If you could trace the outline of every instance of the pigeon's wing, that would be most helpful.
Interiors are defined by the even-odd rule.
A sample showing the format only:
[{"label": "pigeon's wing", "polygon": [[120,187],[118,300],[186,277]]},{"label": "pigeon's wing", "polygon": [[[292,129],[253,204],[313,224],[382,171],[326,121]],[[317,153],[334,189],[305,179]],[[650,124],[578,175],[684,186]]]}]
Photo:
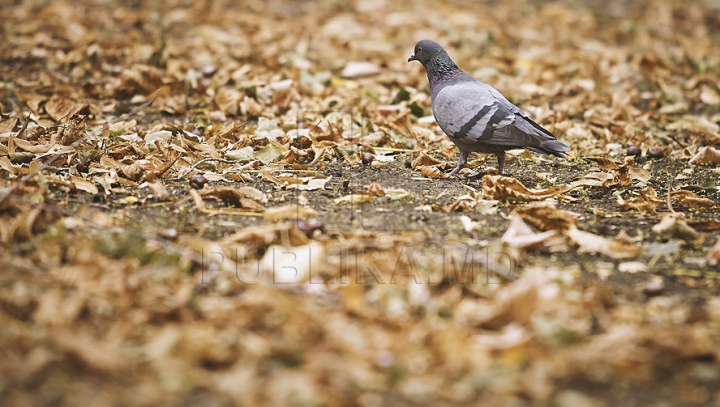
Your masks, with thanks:
[{"label": "pigeon's wing", "polygon": [[478,81],[466,81],[444,87],[437,95],[433,103],[433,110],[438,124],[458,145],[471,146],[474,142],[508,148],[526,148],[542,153],[561,154],[570,148],[555,140],[553,135],[533,121],[523,112],[505,98],[495,89]]}]

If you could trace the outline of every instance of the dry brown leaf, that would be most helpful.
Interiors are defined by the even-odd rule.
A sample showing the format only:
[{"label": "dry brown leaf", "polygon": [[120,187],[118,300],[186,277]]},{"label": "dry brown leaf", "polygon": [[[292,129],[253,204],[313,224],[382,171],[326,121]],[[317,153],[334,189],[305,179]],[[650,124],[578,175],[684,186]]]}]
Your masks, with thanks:
[{"label": "dry brown leaf", "polygon": [[681,201],[690,209],[699,209],[710,208],[715,206],[715,202],[708,198],[701,197],[691,191],[685,190],[678,190],[676,191],[672,191],[672,197]]},{"label": "dry brown leaf", "polygon": [[663,214],[660,222],[651,228],[654,232],[663,237],[680,239],[686,241],[692,241],[698,238],[698,232],[688,225],[686,221],[684,220],[685,216],[683,213],[674,212]]},{"label": "dry brown leaf", "polygon": [[436,179],[445,179],[449,177],[448,174],[443,172],[438,168],[434,166],[420,166],[420,171],[422,176],[424,177]]},{"label": "dry brown leaf", "polygon": [[493,350],[505,350],[522,346],[532,339],[532,335],[524,328],[521,325],[512,323],[506,326],[498,333],[487,333],[475,335],[474,338],[480,346],[486,349]]},{"label": "dry brown leaf", "polygon": [[170,195],[166,187],[165,187],[160,180],[156,180],[148,183],[148,187],[152,190],[154,196],[160,201],[166,201],[170,200]]},{"label": "dry brown leaf", "polygon": [[426,153],[422,151],[418,153],[416,158],[412,160],[411,164],[411,168],[416,169],[419,167],[429,166],[433,166],[438,165],[444,163],[441,161],[433,158],[426,154]]},{"label": "dry brown leaf", "polygon": [[620,168],[621,164],[611,160],[605,157],[595,156],[588,157],[583,157],[584,160],[591,161],[597,163],[599,168],[604,171],[616,170],[616,169]]},{"label": "dry brown leaf", "polygon": [[543,248],[548,240],[557,236],[557,232],[553,230],[548,230],[541,233],[534,233],[530,227],[524,222],[522,217],[517,214],[513,214],[511,217],[510,224],[501,239],[501,241],[518,249],[527,250],[539,250]]},{"label": "dry brown leaf", "polygon": [[463,226],[463,228],[467,233],[471,233],[477,231],[482,230],[482,228],[486,226],[486,221],[473,221],[470,217],[466,216],[460,216],[460,220]]},{"label": "dry brown leaf", "polygon": [[626,259],[635,257],[641,253],[643,249],[641,246],[634,245],[602,237],[588,232],[582,231],[574,227],[564,232],[579,248],[581,252],[595,253],[599,253],[615,259]]},{"label": "dry brown leaf", "polygon": [[700,164],[710,164],[708,163],[716,164],[720,164],[720,151],[712,147],[708,146],[703,146],[705,147],[700,148],[696,154],[688,162],[695,165]]},{"label": "dry brown leaf", "polygon": [[614,185],[614,179],[615,179],[614,175],[608,172],[593,172],[583,176],[583,180],[594,181],[599,181],[601,186],[609,186]]},{"label": "dry brown leaf", "polygon": [[284,205],[286,206],[274,207],[265,209],[263,213],[263,219],[274,222],[291,219],[302,219],[310,217],[317,216],[317,211],[311,208],[299,205]]},{"label": "dry brown leaf", "polygon": [[12,152],[12,148],[10,143],[12,143],[19,148],[32,153],[41,154],[47,153],[53,146],[50,144],[38,144],[11,136],[8,141],[9,145],[9,151]]},{"label": "dry brown leaf", "polygon": [[355,205],[363,203],[369,203],[373,202],[374,196],[367,194],[352,194],[337,198],[332,201],[337,205],[342,204],[346,204]]},{"label": "dry brown leaf", "polygon": [[190,196],[191,196],[196,209],[199,213],[205,211],[206,207],[202,196],[199,191],[195,190],[196,189],[191,189],[190,192]]},{"label": "dry brown leaf", "polygon": [[245,95],[243,93],[235,89],[227,87],[221,87],[215,96],[214,101],[219,110],[226,114],[235,115],[238,113],[238,109],[239,103]]},{"label": "dry brown leaf", "polygon": [[482,189],[484,197],[491,200],[506,201],[511,197],[519,201],[538,201],[553,197],[569,191],[573,187],[554,187],[546,189],[536,190],[532,190],[525,187],[521,182],[514,178],[497,175],[485,175],[482,179]]},{"label": "dry brown leaf", "polygon": [[24,166],[13,164],[7,156],[2,156],[0,159],[0,168],[9,173],[15,175],[27,173],[26,168],[22,167]]},{"label": "dry brown leaf", "polygon": [[206,188],[200,191],[201,196],[206,197],[211,196],[221,200],[225,203],[232,205],[238,208],[246,209],[250,211],[258,212],[262,212],[265,208],[254,200],[246,198],[242,192],[232,187],[217,186],[212,188]]},{"label": "dry brown leaf", "polygon": [[625,262],[618,264],[618,271],[626,273],[630,273],[632,274],[640,272],[646,272],[648,268],[647,264],[645,262],[634,261],[630,262]]},{"label": "dry brown leaf", "polygon": [[71,115],[81,110],[88,105],[77,103],[70,99],[57,96],[53,96],[45,103],[45,110],[53,120],[58,121]]},{"label": "dry brown leaf", "polygon": [[380,72],[380,67],[372,62],[364,61],[351,61],[346,64],[341,74],[342,78],[355,78],[374,75]]},{"label": "dry brown leaf", "polygon": [[310,240],[306,235],[292,223],[276,223],[272,224],[257,225],[241,229],[237,232],[225,237],[218,241],[218,244],[224,247],[235,248],[240,244],[245,244],[258,247],[266,247],[275,244],[286,246],[298,246],[308,244]]},{"label": "dry brown leaf", "polygon": [[99,193],[97,186],[93,183],[89,181],[79,177],[75,176],[71,176],[69,179],[76,189],[89,193],[94,195]]},{"label": "dry brown leaf", "polygon": [[66,128],[64,129],[63,134],[61,139],[61,143],[66,146],[70,145],[82,138],[85,137],[86,133],[85,122],[86,124],[86,116],[80,115],[73,115],[69,120]]},{"label": "dry brown leaf", "polygon": [[12,132],[12,131],[15,127],[19,119],[20,118],[16,116],[11,118],[0,121],[0,135],[6,134]]},{"label": "dry brown leaf", "polygon": [[657,195],[655,191],[652,187],[647,187],[640,191],[640,196],[627,200],[623,199],[619,193],[617,196],[617,202],[620,207],[626,210],[633,209],[645,212],[654,212],[659,204],[663,201],[657,198]]},{"label": "dry brown leaf", "polygon": [[268,198],[266,194],[256,188],[248,186],[244,186],[237,189],[244,196],[264,204],[268,202]]},{"label": "dry brown leaf", "polygon": [[118,173],[127,178],[134,181],[139,181],[145,174],[145,169],[138,163],[132,163],[134,164],[124,165],[120,164],[117,168],[118,169]]},{"label": "dry brown leaf", "polygon": [[553,230],[561,231],[568,230],[576,226],[579,215],[574,213],[558,209],[553,203],[537,202],[517,208],[515,212],[526,222],[544,231]]},{"label": "dry brown leaf", "polygon": [[57,331],[53,331],[49,336],[49,340],[60,350],[76,358],[84,365],[91,369],[103,372],[115,374],[120,372],[129,359],[122,353],[120,348],[111,340],[98,340],[86,333],[70,331],[64,328]]},{"label": "dry brown leaf", "polygon": [[301,183],[290,184],[290,186],[302,191],[309,191],[320,190],[324,189],[326,184],[332,179],[332,176],[328,176],[327,178],[310,178],[306,180],[303,179]]},{"label": "dry brown leaf", "polygon": [[707,261],[710,266],[717,266],[720,262],[720,238],[718,238],[713,246],[708,252],[706,256]]},{"label": "dry brown leaf", "polygon": [[381,197],[386,195],[386,193],[384,189],[376,182],[372,182],[374,183],[365,186],[365,188],[368,192],[370,194],[374,196]]}]

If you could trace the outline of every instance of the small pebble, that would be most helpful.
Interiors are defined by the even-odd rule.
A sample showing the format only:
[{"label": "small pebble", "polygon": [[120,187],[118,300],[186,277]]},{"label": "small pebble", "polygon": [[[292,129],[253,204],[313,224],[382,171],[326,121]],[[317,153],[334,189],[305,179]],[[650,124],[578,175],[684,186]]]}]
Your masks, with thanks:
[{"label": "small pebble", "polygon": [[370,165],[373,161],[375,158],[372,154],[368,153],[365,153],[362,158],[362,160],[361,160],[364,165]]},{"label": "small pebble", "polygon": [[635,146],[631,146],[627,148],[627,156],[640,156],[641,154],[641,150],[639,147]]},{"label": "small pebble", "polygon": [[648,157],[653,158],[663,158],[664,154],[663,150],[657,147],[653,147],[648,150],[647,155]]},{"label": "small pebble", "polygon": [[201,189],[206,185],[208,181],[207,180],[203,175],[199,174],[195,174],[193,175],[192,175],[189,181],[191,187],[195,189]]},{"label": "small pebble", "polygon": [[412,168],[412,161],[408,159],[408,160],[405,161],[405,167],[409,169]]}]

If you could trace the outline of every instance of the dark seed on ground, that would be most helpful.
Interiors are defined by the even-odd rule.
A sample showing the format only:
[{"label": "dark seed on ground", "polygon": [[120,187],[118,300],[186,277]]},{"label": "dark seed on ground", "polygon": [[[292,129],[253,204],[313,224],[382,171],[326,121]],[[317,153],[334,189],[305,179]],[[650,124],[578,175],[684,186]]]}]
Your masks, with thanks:
[{"label": "dark seed on ground", "polygon": [[664,151],[657,147],[653,147],[648,150],[647,155],[648,157],[653,158],[663,158],[664,156]]},{"label": "dark seed on ground", "polygon": [[208,181],[207,180],[203,175],[199,174],[196,174],[192,175],[189,181],[191,187],[195,189],[202,189]]},{"label": "dark seed on ground", "polygon": [[365,153],[362,158],[362,163],[365,165],[370,165],[373,161],[375,158],[372,154],[368,153]]},{"label": "dark seed on ground", "polygon": [[627,156],[639,156],[641,155],[641,151],[639,147],[635,146],[631,146],[627,148]]}]

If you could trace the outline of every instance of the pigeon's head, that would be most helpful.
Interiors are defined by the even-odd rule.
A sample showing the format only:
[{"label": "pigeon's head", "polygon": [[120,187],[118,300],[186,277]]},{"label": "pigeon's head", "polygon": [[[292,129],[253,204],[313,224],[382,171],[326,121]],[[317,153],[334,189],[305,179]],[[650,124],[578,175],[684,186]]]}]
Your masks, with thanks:
[{"label": "pigeon's head", "polygon": [[424,66],[428,62],[434,57],[438,54],[444,52],[444,49],[437,43],[433,41],[429,40],[421,40],[416,44],[414,49],[414,53],[408,60],[408,62],[413,61],[420,61]]}]

